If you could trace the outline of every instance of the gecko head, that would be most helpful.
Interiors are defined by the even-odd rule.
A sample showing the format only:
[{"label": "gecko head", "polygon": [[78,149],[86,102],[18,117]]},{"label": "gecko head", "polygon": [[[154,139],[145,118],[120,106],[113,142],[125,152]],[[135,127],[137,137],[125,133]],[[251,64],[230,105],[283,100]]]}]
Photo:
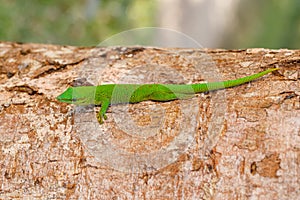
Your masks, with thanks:
[{"label": "gecko head", "polygon": [[95,88],[93,87],[87,86],[84,86],[80,87],[70,87],[65,91],[57,97],[57,100],[61,102],[73,104],[78,105],[89,105],[94,104],[95,90]]}]

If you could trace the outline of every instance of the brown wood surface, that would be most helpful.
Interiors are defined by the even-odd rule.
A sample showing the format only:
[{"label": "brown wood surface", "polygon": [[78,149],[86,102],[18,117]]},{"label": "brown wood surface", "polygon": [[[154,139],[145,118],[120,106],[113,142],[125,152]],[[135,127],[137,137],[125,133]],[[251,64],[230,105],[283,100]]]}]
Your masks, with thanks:
[{"label": "brown wood surface", "polygon": [[[0,199],[249,199],[299,199],[300,192],[300,50],[291,50],[248,49],[242,50],[202,49],[184,49],[137,47],[79,47],[1,42],[0,50]],[[102,126],[94,122],[97,108],[77,107],[58,102],[55,98],[69,86],[76,85],[90,85],[108,83],[176,83],[180,84],[233,79],[259,72],[270,67],[280,67],[279,71],[267,75],[253,82],[229,89],[200,94],[192,99],[167,102],[152,102],[148,101],[131,105],[120,105],[109,107],[108,118]]]}]

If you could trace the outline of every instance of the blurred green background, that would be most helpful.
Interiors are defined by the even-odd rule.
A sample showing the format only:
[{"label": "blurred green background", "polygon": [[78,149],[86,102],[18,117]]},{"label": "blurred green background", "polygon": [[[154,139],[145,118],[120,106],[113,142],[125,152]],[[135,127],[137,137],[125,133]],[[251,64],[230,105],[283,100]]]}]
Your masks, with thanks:
[{"label": "blurred green background", "polygon": [[0,0],[0,41],[6,41],[63,44],[64,45],[94,46],[113,35],[130,29],[144,27],[166,27],[184,33],[193,38],[205,47],[234,48],[262,47],[267,48],[299,48],[300,44],[300,0],[268,0],[264,1],[258,0],[234,0],[230,1],[220,0],[176,0],[172,1],[164,0],[53,0]]}]

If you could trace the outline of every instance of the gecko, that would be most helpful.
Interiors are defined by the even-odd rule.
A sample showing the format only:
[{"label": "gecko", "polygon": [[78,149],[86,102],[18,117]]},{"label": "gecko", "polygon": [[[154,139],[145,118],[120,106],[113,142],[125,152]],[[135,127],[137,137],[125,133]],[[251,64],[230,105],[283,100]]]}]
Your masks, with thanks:
[{"label": "gecko", "polygon": [[97,115],[98,122],[102,125],[107,118],[106,113],[110,105],[129,103],[138,103],[144,101],[153,101],[164,102],[179,99],[188,99],[194,97],[198,93],[228,88],[240,85],[251,81],[261,77],[273,71],[278,70],[278,68],[271,68],[264,71],[248,76],[236,79],[217,82],[200,83],[192,84],[109,84],[94,86],[86,86],[70,87],[57,97],[57,100],[61,102],[78,105],[96,105],[101,106],[100,110]]}]

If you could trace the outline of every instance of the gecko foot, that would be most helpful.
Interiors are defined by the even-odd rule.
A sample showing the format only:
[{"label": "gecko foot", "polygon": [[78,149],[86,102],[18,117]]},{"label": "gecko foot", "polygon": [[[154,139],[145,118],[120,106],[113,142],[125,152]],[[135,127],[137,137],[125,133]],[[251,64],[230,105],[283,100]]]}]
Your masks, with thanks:
[{"label": "gecko foot", "polygon": [[97,119],[99,123],[99,124],[103,124],[104,122],[105,119],[106,121],[107,117],[105,114],[101,114],[100,111],[97,115]]}]

